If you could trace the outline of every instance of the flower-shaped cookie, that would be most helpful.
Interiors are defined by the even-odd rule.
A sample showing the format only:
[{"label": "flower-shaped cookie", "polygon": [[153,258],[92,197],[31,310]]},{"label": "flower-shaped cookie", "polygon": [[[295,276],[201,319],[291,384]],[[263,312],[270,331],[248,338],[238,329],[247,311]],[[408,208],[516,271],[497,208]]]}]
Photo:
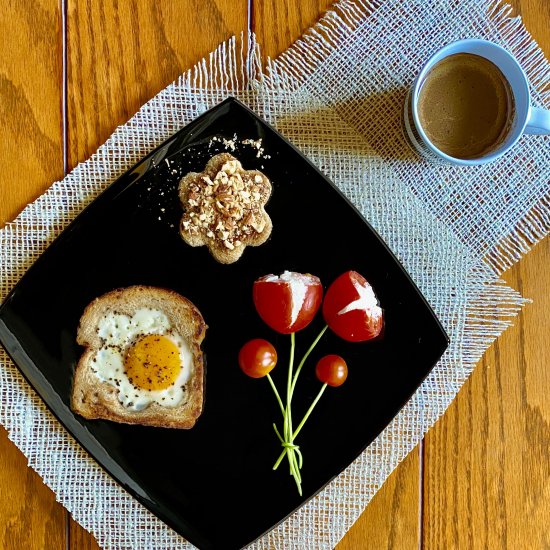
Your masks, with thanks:
[{"label": "flower-shaped cookie", "polygon": [[243,169],[241,163],[229,153],[221,153],[211,158],[202,173],[191,172],[182,179],[179,186],[179,194],[184,210],[180,225],[180,233],[185,242],[192,246],[206,245],[214,258],[220,263],[229,264],[238,260],[247,246],[257,246],[264,243],[271,234],[272,222],[264,207],[271,195],[272,187],[267,177],[259,171]]}]

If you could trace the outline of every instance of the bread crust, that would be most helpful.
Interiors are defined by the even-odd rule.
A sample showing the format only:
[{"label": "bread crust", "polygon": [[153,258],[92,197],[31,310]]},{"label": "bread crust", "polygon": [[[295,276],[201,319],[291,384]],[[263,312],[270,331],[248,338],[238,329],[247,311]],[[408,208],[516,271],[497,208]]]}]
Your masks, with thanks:
[{"label": "bread crust", "polygon": [[[71,400],[71,407],[73,411],[88,419],[102,419],[131,424],[171,428],[189,429],[194,426],[203,409],[205,365],[201,346],[207,327],[199,310],[186,298],[171,290],[149,286],[137,285],[111,291],[93,300],[85,309],[81,318],[77,332],[77,343],[85,348],[75,370]],[[132,411],[123,406],[118,399],[118,389],[100,380],[91,370],[91,360],[101,345],[101,340],[96,331],[99,321],[108,310],[131,316],[138,308],[148,308],[160,310],[168,317],[172,326],[188,343],[193,359],[192,371],[186,387],[187,400],[175,407],[163,407],[156,403],[151,403],[141,411]]]},{"label": "bread crust", "polygon": [[[272,193],[272,186],[269,180],[262,172],[255,170],[243,170],[239,161],[229,153],[221,153],[211,158],[206,165],[204,171],[199,173],[191,172],[184,176],[179,185],[179,196],[185,212],[190,206],[189,199],[191,185],[198,183],[202,177],[206,176],[213,180],[224,164],[235,160],[238,164],[238,170],[241,175],[245,174],[254,180],[257,176],[257,186],[259,190],[260,197],[257,202],[259,216],[263,221],[263,229],[259,232],[254,232],[241,238],[241,244],[235,245],[233,249],[227,248],[222,241],[216,238],[208,238],[203,231],[193,232],[190,228],[186,228],[180,223],[180,233],[184,241],[191,246],[196,247],[206,245],[213,258],[223,264],[233,263],[239,259],[247,246],[258,246],[264,243],[270,236],[273,228],[272,220],[264,208]],[[237,224],[244,225],[241,219]]]}]

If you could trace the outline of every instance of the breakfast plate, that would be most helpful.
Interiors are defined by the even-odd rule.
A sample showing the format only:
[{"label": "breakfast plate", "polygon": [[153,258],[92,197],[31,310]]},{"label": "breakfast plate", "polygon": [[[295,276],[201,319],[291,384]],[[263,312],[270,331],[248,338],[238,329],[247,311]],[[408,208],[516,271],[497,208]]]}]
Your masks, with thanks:
[{"label": "breakfast plate", "polygon": [[[190,123],[123,175],[84,210],[31,267],[0,307],[0,341],[20,370],[55,415],[76,440],[129,493],[190,542],[202,549],[238,549],[252,543],[308,501],[357,457],[389,423],[422,382],[448,345],[448,338],[425,299],[387,246],[337,188],[287,140],[237,100],[231,97]],[[209,328],[203,346],[206,362],[204,410],[193,429],[183,430],[120,424],[103,420],[87,420],[73,413],[70,407],[72,377],[82,349],[75,341],[79,319],[86,305],[104,292],[131,285],[149,285],[171,289],[189,298],[199,308]],[[288,350],[287,336],[277,335],[259,320],[252,301],[252,284],[259,276],[289,270],[317,275],[325,286],[346,270],[356,270],[365,276],[375,289],[386,319],[383,336],[369,343],[347,343],[328,331],[315,353],[340,353],[349,364],[349,381],[336,391],[327,391],[299,439],[304,456],[303,495],[299,496],[285,467],[273,472],[272,465],[282,449],[270,426],[280,413],[266,381],[247,378],[238,367],[237,357],[242,344],[252,338],[268,338],[284,357]],[[204,247],[192,248],[183,241],[178,230],[182,209],[178,197],[178,182],[188,171],[200,172],[210,157],[229,148],[248,170],[261,170],[271,181],[274,191],[266,207],[274,226],[269,240],[260,246],[246,249],[239,260],[229,265],[218,264]],[[320,388],[312,367],[306,366],[292,405],[300,417]],[[302,353],[324,324],[320,315],[297,338],[297,350]],[[285,368],[277,368],[271,373],[276,384],[284,385]]]}]

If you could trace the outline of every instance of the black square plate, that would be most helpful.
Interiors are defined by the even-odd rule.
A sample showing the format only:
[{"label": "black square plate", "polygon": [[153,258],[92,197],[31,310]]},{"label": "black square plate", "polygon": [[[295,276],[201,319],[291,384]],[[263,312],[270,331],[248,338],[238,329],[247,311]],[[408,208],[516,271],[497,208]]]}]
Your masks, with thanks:
[{"label": "black square plate", "polygon": [[[448,339],[432,310],[395,257],[353,206],[298,150],[245,106],[232,97],[193,121],[116,181],[77,217],[25,274],[0,309],[0,340],[18,367],[63,425],[111,476],[156,515],[199,548],[228,550],[245,546],[264,534],[311,498],[360,454],[392,419],[411,396],[447,347]],[[87,421],[73,414],[69,407],[73,372],[82,350],[75,342],[76,327],[86,304],[105,291],[134,284],[154,285],[173,289],[195,302],[209,326],[204,346],[207,363],[205,410],[192,431],[122,425],[106,421]],[[267,381],[246,378],[237,367],[238,348],[250,338],[262,337],[272,341],[279,351],[280,365],[272,373],[277,384],[284,388],[289,337],[278,336],[258,318],[252,303],[252,282],[259,276],[286,270],[318,274],[325,286],[349,268],[362,273],[372,284],[386,313],[384,338],[363,344],[349,344],[328,332],[320,343],[299,381],[294,398],[295,417],[300,418],[321,386],[314,376],[315,359],[326,353],[338,353],[347,359],[350,370],[348,381],[339,389],[328,389],[297,441],[304,455],[303,497],[299,497],[287,467],[271,470],[281,448],[270,425],[281,418]],[[242,258],[232,265],[218,265],[204,248],[187,247],[177,232],[181,209],[176,192],[180,173],[202,170],[209,157],[225,149],[222,141],[212,137],[232,139],[236,133],[239,139],[262,139],[263,155],[249,145],[238,145],[235,154],[246,169],[260,169],[272,180],[274,191],[267,208],[275,225],[270,240],[260,247],[246,249]],[[297,335],[298,356],[305,351],[324,323],[320,314],[312,324]]]}]

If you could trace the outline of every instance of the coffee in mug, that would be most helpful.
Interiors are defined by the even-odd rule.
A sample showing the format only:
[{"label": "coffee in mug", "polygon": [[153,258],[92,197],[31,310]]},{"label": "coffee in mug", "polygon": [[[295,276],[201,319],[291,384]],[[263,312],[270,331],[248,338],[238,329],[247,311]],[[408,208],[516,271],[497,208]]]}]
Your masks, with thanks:
[{"label": "coffee in mug", "polygon": [[475,159],[494,151],[504,142],[511,129],[514,112],[514,105],[512,91],[506,79],[498,67],[486,58],[471,53],[459,53],[449,56],[440,61],[428,72],[421,85],[418,100],[418,109],[419,121],[431,143],[444,153],[455,158],[466,159]]},{"label": "coffee in mug", "polygon": [[421,69],[408,91],[403,110],[403,125],[404,135],[409,143],[424,159],[438,163],[447,163],[459,166],[472,166],[494,161],[512,149],[524,133],[535,134],[550,134],[550,111],[531,105],[528,80],[521,66],[511,53],[499,45],[482,39],[464,39],[447,45],[434,53]]}]

